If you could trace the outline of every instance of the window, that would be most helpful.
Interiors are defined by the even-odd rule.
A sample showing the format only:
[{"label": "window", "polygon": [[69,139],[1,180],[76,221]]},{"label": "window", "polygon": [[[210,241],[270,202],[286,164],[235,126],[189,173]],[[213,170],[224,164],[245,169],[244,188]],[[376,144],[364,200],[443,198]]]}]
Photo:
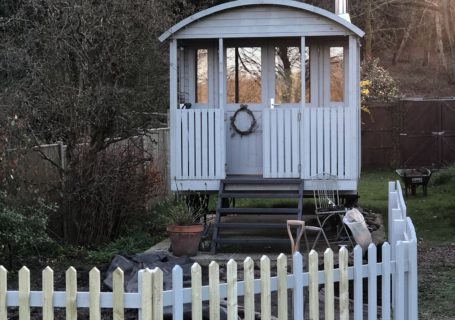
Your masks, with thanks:
[{"label": "window", "polygon": [[299,47],[293,47],[282,46],[278,47],[275,47],[275,101],[277,104],[288,103],[299,103],[301,99],[301,56]]},{"label": "window", "polygon": [[227,60],[226,67],[226,78],[227,103],[261,103],[262,91],[261,47],[235,47],[233,48],[227,48],[226,56]]},{"label": "window", "polygon": [[207,104],[208,102],[208,49],[198,49],[196,55],[196,103]]},{"label": "window", "polygon": [[344,73],[345,75],[344,68],[344,47],[330,47],[330,92],[331,102],[344,102]]}]

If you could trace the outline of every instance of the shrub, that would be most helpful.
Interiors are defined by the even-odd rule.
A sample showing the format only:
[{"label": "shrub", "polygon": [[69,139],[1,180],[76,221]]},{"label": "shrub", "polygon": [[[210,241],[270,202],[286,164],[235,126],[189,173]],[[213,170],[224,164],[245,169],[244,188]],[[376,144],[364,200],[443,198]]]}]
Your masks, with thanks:
[{"label": "shrub", "polygon": [[[40,258],[42,254],[48,251],[53,242],[46,232],[48,224],[48,218],[49,212],[53,211],[56,207],[45,204],[42,200],[36,207],[7,206],[3,201],[0,204],[0,251],[3,257],[7,257],[9,268],[12,268],[15,262],[19,262],[24,259],[30,261],[30,257]],[[7,262],[0,261],[0,264]]]},{"label": "shrub", "polygon": [[362,88],[362,105],[371,102],[391,102],[397,98],[399,94],[399,90],[396,82],[389,73],[389,72],[379,65],[379,59],[368,59],[363,61],[361,66],[362,80],[361,84]]}]

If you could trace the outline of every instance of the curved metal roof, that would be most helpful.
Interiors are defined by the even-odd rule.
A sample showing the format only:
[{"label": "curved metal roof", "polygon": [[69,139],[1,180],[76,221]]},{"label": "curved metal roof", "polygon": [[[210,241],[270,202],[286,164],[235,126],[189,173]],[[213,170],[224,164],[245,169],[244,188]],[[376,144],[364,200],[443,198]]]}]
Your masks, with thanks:
[{"label": "curved metal roof", "polygon": [[351,23],[331,12],[308,4],[290,0],[237,0],[218,5],[199,12],[181,21],[163,33],[159,38],[161,42],[166,40],[181,29],[191,24],[191,23],[217,13],[227,10],[244,6],[265,5],[273,5],[289,7],[307,11],[324,17],[340,25],[349,30],[358,36],[363,37],[364,33],[361,29]]}]

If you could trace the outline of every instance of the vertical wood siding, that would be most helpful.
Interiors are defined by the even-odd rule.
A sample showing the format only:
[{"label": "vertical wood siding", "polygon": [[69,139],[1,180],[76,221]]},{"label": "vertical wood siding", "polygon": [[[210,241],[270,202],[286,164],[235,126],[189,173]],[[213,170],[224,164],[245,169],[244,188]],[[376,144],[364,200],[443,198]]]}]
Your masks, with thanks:
[{"label": "vertical wood siding", "polygon": [[224,115],[222,110],[218,109],[199,109],[181,110],[179,109],[175,111],[176,120],[174,129],[176,133],[173,141],[171,141],[175,146],[176,151],[172,162],[175,166],[173,171],[176,179],[220,179],[224,178],[224,129]]},{"label": "vertical wood siding", "polygon": [[357,179],[359,171],[357,157],[359,136],[355,120],[357,109],[352,107],[332,107],[314,108],[306,107],[302,109],[296,108],[283,108],[267,109],[263,111],[263,154],[264,178],[287,178],[300,177],[308,179],[319,174],[326,173],[336,176],[340,179]]}]

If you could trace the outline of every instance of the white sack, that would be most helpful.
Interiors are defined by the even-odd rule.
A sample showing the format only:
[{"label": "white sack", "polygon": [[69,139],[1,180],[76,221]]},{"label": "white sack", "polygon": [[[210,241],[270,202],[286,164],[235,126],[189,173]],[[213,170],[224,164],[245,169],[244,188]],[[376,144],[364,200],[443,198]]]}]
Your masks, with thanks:
[{"label": "white sack", "polygon": [[357,243],[361,246],[364,253],[366,252],[370,243],[372,243],[372,239],[371,234],[367,227],[364,217],[360,211],[355,208],[348,210],[343,218],[343,223],[347,225],[351,231],[353,237]]}]

